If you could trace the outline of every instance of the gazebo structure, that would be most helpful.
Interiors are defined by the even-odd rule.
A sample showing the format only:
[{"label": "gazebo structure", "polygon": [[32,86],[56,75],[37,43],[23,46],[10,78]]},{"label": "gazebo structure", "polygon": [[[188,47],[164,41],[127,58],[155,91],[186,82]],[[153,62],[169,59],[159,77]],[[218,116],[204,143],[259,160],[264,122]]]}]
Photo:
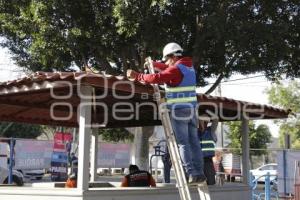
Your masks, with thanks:
[{"label": "gazebo structure", "polygon": [[[152,86],[130,81],[121,76],[114,76],[102,74],[78,73],[67,72],[53,73],[38,72],[30,76],[0,84],[0,121],[6,121],[72,127],[79,127],[78,185],[77,189],[47,188],[42,189],[32,188],[18,188],[4,187],[0,188],[0,199],[63,199],[140,199],[142,194],[144,199],[150,198],[167,199],[179,199],[178,191],[175,186],[171,187],[143,188],[127,188],[105,187],[98,189],[89,187],[89,182],[96,182],[97,135],[91,130],[101,128],[150,126],[161,125]],[[237,199],[241,197],[249,197],[250,191],[248,186],[249,166],[249,152],[248,121],[258,119],[275,119],[288,117],[289,111],[268,106],[201,94],[198,94],[199,113],[207,113],[224,121],[242,120],[243,131],[242,136],[243,158],[243,184],[239,188],[233,187],[222,188],[214,187],[210,188],[213,200],[226,199]],[[92,153],[90,157],[90,148]],[[197,195],[195,190],[193,194]]]}]

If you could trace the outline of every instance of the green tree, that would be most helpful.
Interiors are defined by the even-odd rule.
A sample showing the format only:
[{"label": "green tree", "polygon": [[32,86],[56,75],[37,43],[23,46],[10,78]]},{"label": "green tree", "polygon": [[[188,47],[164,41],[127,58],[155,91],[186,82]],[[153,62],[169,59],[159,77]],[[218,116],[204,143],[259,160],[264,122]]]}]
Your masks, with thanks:
[{"label": "green tree", "polygon": [[[8,47],[13,54],[17,64],[33,71],[42,70],[48,71],[59,70],[72,70],[72,66],[76,65],[80,67],[88,63],[99,69],[115,74],[122,73],[128,68],[139,69],[146,56],[150,55],[157,59],[161,58],[161,50],[167,42],[175,41],[181,44],[188,54],[193,56],[194,64],[198,73],[198,83],[203,85],[206,77],[219,76],[219,81],[224,77],[228,77],[235,72],[246,74],[257,72],[264,72],[267,77],[276,77],[284,73],[288,76],[293,77],[299,76],[299,15],[299,1],[295,0],[282,1],[278,0],[270,1],[266,0],[252,1],[222,0],[224,1],[194,0],[183,1],[179,0],[134,0],[130,1],[118,0],[24,0],[19,1],[4,0],[0,2],[0,35],[7,39],[1,45]],[[110,63],[114,63],[113,67]]]},{"label": "green tree", "polygon": [[11,138],[9,137],[18,138],[35,138],[41,135],[42,131],[43,131],[41,126],[37,125],[33,125],[20,123],[4,122],[1,122],[0,125],[0,137]]},{"label": "green tree", "polygon": [[269,102],[273,104],[281,107],[285,109],[290,109],[294,115],[288,119],[278,120],[277,123],[280,124],[279,138],[280,144],[283,148],[284,144],[284,138],[285,134],[290,134],[291,138],[291,147],[299,149],[300,147],[300,119],[298,114],[300,111],[300,83],[295,80],[290,82],[286,85],[279,82],[277,84],[273,84],[271,88],[267,91]]},{"label": "green tree", "polygon": [[[267,144],[271,142],[271,134],[267,125],[262,124],[256,127],[252,120],[249,123],[249,137],[250,149],[262,149],[260,150],[250,151],[250,156],[259,156],[266,154]],[[242,131],[241,122],[237,121],[233,122],[227,122],[228,128],[229,126],[229,131],[227,132],[230,142],[228,146],[229,148],[233,148],[231,151],[236,154],[241,155],[242,153]],[[250,162],[252,166],[253,166],[251,157],[250,158]]]},{"label": "green tree", "polygon": [[103,139],[103,140],[111,142],[126,141],[133,141],[134,135],[130,133],[130,132],[123,128],[114,128],[112,129],[99,129],[99,135],[101,135]]}]

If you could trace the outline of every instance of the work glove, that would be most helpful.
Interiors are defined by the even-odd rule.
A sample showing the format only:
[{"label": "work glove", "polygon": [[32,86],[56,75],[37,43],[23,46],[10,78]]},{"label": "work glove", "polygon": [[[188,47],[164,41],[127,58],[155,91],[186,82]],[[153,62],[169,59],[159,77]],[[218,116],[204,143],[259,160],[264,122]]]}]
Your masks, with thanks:
[{"label": "work glove", "polygon": [[131,69],[128,69],[126,73],[127,74],[127,78],[130,80],[135,80],[137,77],[138,73],[135,71]]},{"label": "work glove", "polygon": [[145,59],[144,68],[144,69],[148,69],[148,67],[152,61],[150,57],[148,57]]}]

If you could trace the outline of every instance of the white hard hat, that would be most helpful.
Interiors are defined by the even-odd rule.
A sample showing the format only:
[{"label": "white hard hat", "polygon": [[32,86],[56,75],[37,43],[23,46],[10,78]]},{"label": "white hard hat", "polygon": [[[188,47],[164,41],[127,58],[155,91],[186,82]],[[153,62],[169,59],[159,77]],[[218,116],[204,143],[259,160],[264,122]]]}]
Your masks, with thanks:
[{"label": "white hard hat", "polygon": [[163,56],[162,60],[165,61],[166,61],[167,56],[173,54],[175,56],[182,56],[183,49],[182,48],[179,44],[172,42],[173,43],[169,43],[164,47],[163,52]]}]

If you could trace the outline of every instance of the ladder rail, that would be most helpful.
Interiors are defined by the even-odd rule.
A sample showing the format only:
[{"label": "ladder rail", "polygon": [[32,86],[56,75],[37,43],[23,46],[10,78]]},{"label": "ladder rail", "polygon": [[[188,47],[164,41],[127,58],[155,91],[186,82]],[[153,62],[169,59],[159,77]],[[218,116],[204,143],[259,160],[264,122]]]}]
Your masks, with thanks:
[{"label": "ladder rail", "polygon": [[[155,97],[158,105],[159,107],[159,115],[161,119],[163,125],[167,143],[170,153],[171,162],[172,162],[174,169],[179,191],[180,196],[182,200],[192,200],[191,197],[184,171],[176,139],[172,126],[169,114],[169,112],[164,101],[161,97],[159,88],[157,84],[153,84]],[[153,74],[155,73],[153,65],[151,58],[147,58],[148,62],[148,66],[149,72]]]},{"label": "ladder rail", "polygon": [[170,150],[170,156],[172,163],[173,164],[176,178],[180,194],[180,195],[182,198],[183,199],[189,200],[191,199],[189,190],[185,176],[185,173],[182,164],[181,159],[178,148],[174,133],[168,131],[172,130],[172,127],[170,127],[169,118],[168,113],[165,113],[166,116],[163,116],[167,118],[168,119],[161,119],[164,121],[163,124],[165,126],[165,131],[168,142],[169,152]]},{"label": "ladder rail", "polygon": [[[166,106],[165,100],[161,96],[159,88],[157,84],[153,84],[155,97],[159,108],[159,115],[161,119],[164,128],[164,132],[166,137],[166,140],[169,150],[171,161],[174,168],[176,180],[177,180],[178,188],[181,200],[192,200],[189,188],[187,182],[185,172],[182,163],[181,157],[179,153],[178,145],[176,139],[169,115],[169,111]],[[199,194],[200,200],[211,200],[210,194],[206,182],[197,185],[197,189]],[[150,57],[148,57],[147,60],[149,72],[153,75],[155,73],[152,61]]]}]

